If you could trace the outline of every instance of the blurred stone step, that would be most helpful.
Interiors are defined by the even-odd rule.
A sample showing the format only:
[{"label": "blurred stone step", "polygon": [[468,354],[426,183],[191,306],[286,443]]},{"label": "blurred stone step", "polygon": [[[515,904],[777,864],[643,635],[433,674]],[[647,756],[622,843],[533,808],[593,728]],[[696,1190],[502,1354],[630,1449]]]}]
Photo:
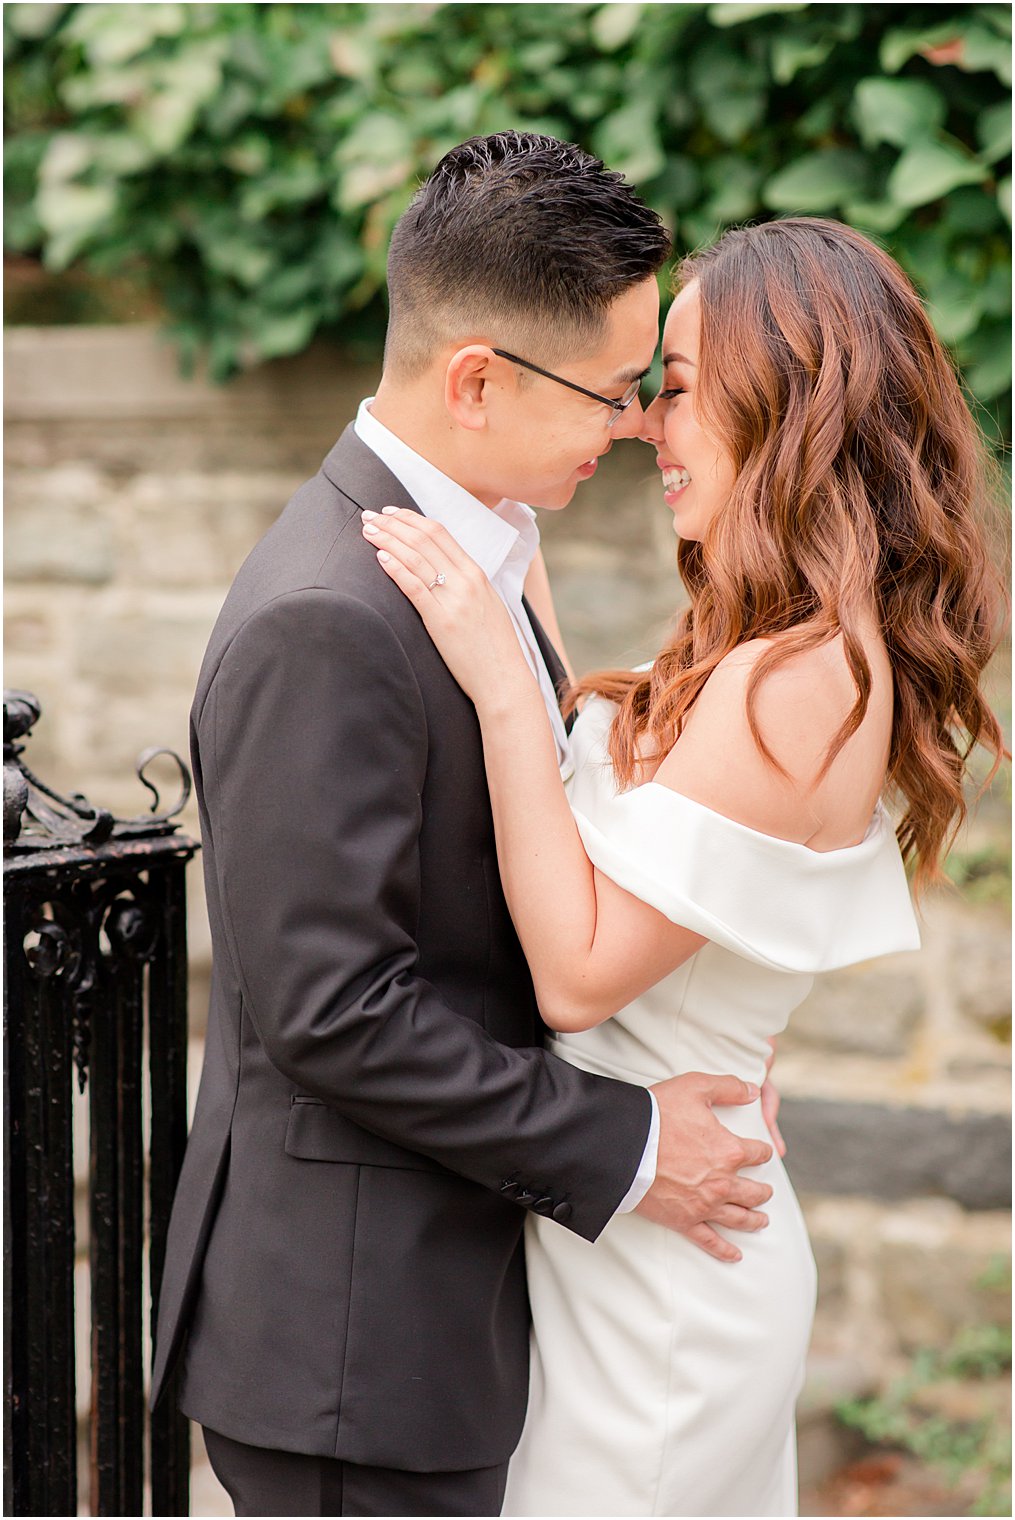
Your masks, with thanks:
[{"label": "blurred stone step", "polygon": [[842,1402],[870,1396],[877,1390],[877,1378],[873,1367],[856,1358],[813,1352],[808,1356],[806,1381],[797,1407],[797,1435],[800,1482],[802,1488],[821,1484],[864,1451],[867,1445],[862,1436],[842,1423],[835,1412]]},{"label": "blurred stone step", "polygon": [[946,1197],[973,1211],[1010,1207],[1012,1158],[1010,1118],[1000,1114],[967,1113],[954,1115],[937,1108],[785,1097],[778,1120],[788,1147],[786,1165],[797,1191],[828,1194],[849,1194],[891,1200],[919,1197]]}]

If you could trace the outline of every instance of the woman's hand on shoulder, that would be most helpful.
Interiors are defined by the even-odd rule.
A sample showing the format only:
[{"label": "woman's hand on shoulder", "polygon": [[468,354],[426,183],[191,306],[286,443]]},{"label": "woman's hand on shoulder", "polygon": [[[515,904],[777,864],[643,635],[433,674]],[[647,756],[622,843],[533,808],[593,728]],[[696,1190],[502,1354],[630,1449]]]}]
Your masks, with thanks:
[{"label": "woman's hand on shoulder", "polygon": [[379,565],[415,607],[438,650],[463,690],[477,705],[507,694],[511,681],[529,673],[509,613],[485,573],[442,525],[416,512],[390,507],[379,513],[363,511],[363,536],[376,547]]},{"label": "woman's hand on shoulder", "polygon": [[841,637],[817,647],[793,653],[784,662],[763,673],[756,687],[753,709],[760,747],[747,715],[750,682],[760,659],[772,649],[772,639],[757,639],[741,645],[722,660],[707,681],[689,715],[679,739],[653,779],[710,808],[760,832],[806,845],[823,826],[825,808],[817,790],[828,751],[855,703],[857,693],[844,656]]}]

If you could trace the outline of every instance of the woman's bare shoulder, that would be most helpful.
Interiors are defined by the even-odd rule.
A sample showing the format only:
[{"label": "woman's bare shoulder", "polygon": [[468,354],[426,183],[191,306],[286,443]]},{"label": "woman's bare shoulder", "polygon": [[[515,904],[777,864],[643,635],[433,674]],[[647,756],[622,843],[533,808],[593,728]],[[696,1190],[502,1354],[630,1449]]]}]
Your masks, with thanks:
[{"label": "woman's bare shoulder", "polygon": [[[773,638],[755,639],[737,647],[718,664],[695,703],[678,742],[657,771],[655,779],[756,829],[805,843],[821,831],[828,805],[835,809],[836,801],[823,784],[820,798],[816,790],[829,750],[857,701],[857,692],[841,635],[812,648],[794,649],[751,684],[760,662],[779,642]],[[868,654],[879,697],[884,685],[875,650]],[[871,762],[872,773],[880,764],[880,743]]]}]

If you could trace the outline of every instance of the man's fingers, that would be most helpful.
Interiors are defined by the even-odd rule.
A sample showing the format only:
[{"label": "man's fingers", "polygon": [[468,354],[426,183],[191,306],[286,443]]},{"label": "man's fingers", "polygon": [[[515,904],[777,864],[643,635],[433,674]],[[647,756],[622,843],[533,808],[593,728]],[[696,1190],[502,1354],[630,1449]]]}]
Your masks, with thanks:
[{"label": "man's fingers", "polygon": [[756,1101],[760,1095],[760,1088],[755,1084],[746,1082],[734,1076],[724,1075],[701,1077],[702,1095],[711,1106],[730,1106],[746,1104]]},{"label": "man's fingers", "polygon": [[731,1203],[747,1209],[757,1209],[769,1201],[774,1193],[770,1185],[758,1181],[737,1176],[731,1180],[723,1201],[727,1204]]},{"label": "man's fingers", "polygon": [[739,1249],[719,1235],[705,1222],[686,1231],[686,1238],[715,1259],[725,1262],[733,1263],[742,1259],[742,1254]]},{"label": "man's fingers", "polygon": [[738,1170],[748,1167],[763,1165],[771,1159],[773,1154],[773,1145],[763,1141],[750,1139],[741,1139],[740,1143],[744,1159],[739,1163]]},{"label": "man's fingers", "polygon": [[768,1216],[764,1213],[756,1210],[739,1207],[734,1204],[727,1204],[716,1210],[710,1215],[708,1223],[712,1225],[720,1225],[727,1228],[750,1232],[758,1231],[767,1227],[769,1222]]}]

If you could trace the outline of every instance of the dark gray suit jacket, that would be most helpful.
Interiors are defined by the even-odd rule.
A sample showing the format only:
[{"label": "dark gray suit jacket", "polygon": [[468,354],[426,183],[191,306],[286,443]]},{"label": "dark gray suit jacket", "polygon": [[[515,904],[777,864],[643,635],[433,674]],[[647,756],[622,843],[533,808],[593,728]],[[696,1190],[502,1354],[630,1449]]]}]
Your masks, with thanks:
[{"label": "dark gray suit jacket", "polygon": [[[192,711],[192,751],[201,822],[214,963],[205,1063],[194,1122],[172,1216],[159,1314],[152,1401],[179,1366],[182,1408],[195,1420],[245,1443],[418,1471],[474,1468],[504,1462],[519,1438],[527,1391],[527,1307],[520,1231],[529,1206],[593,1241],[631,1185],[647,1137],[651,1106],[643,1089],[585,1074],[545,1053],[530,978],[502,896],[476,711],[444,666],[414,610],[382,572],[360,531],[360,508],[415,504],[350,427],[241,568],[212,634]],[[540,628],[536,630],[555,678],[563,673]]]}]

